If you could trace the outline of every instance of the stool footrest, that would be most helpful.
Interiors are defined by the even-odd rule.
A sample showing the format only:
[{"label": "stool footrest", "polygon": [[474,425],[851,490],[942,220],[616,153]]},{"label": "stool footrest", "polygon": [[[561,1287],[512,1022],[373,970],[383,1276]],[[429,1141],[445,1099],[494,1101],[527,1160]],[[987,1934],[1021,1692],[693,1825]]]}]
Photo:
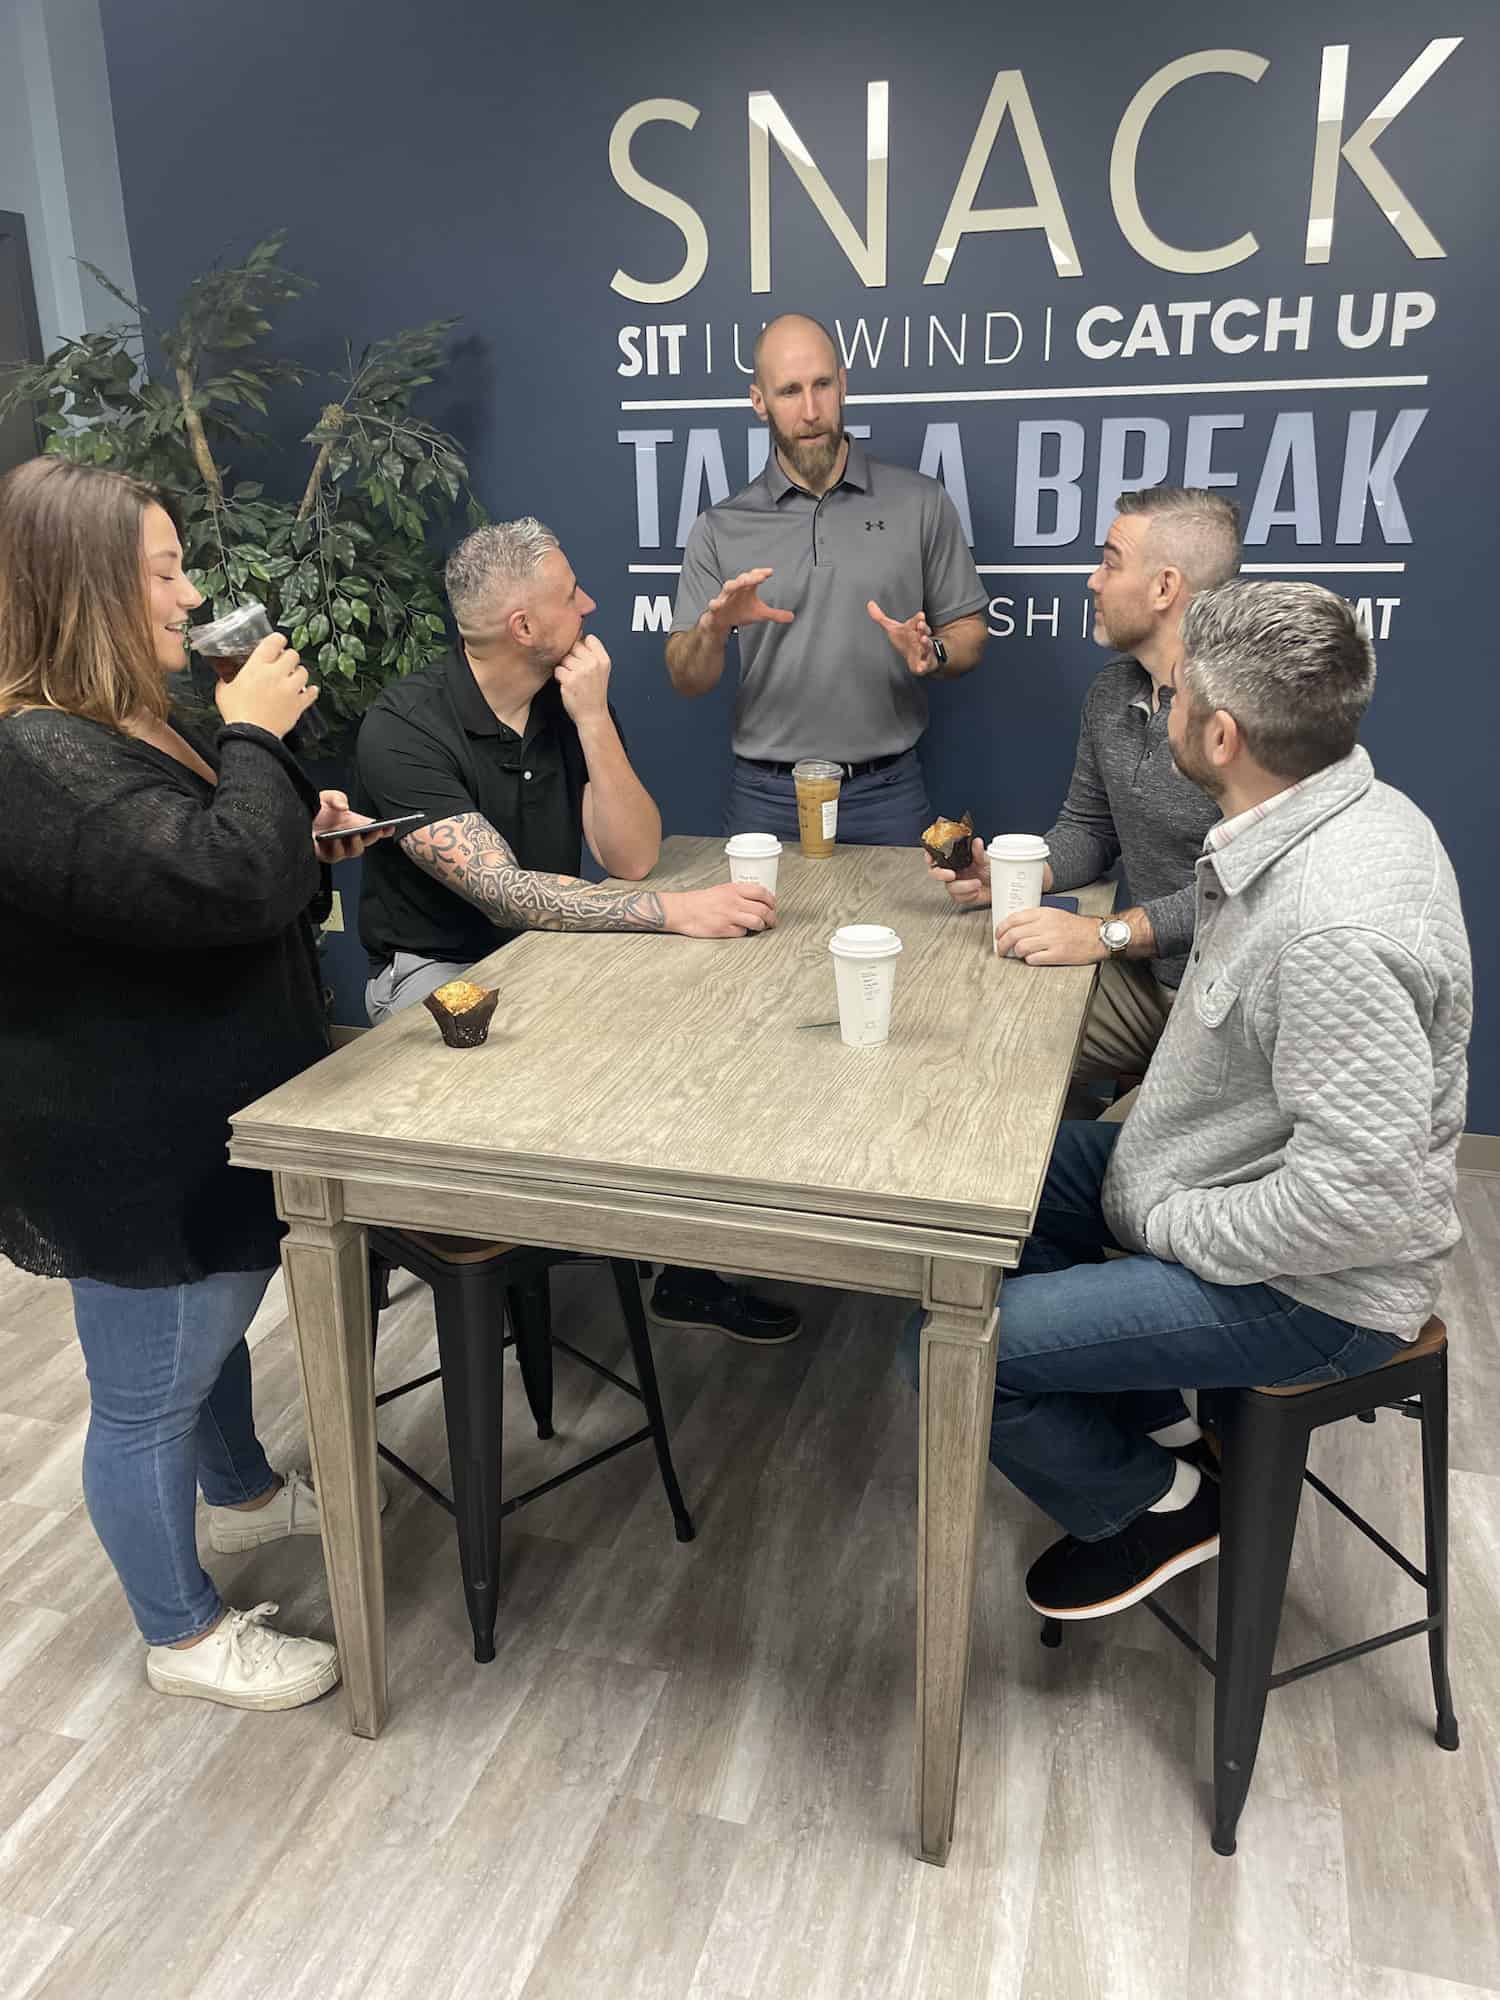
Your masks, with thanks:
[{"label": "stool footrest", "polygon": [[1345,1501],[1312,1472],[1304,1470],[1304,1481],[1364,1535],[1423,1589],[1427,1588],[1427,1576],[1376,1530]]},{"label": "stool footrest", "polygon": [[1293,1668],[1272,1674],[1268,1683],[1269,1689],[1277,1689],[1326,1669],[1352,1660],[1409,1638],[1429,1633],[1437,1628],[1441,1621],[1433,1616],[1318,1657]]}]

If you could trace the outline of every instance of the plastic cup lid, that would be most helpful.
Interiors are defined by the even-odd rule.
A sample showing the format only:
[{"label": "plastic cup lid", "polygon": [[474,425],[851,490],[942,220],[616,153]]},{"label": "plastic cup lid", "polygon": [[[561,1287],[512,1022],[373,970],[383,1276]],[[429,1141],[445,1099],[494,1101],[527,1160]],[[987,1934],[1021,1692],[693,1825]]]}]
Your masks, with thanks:
[{"label": "plastic cup lid", "polygon": [[194,650],[211,652],[227,643],[236,642],[253,646],[273,632],[265,605],[253,599],[216,620],[190,629],[187,640]]},{"label": "plastic cup lid", "polygon": [[1042,836],[1027,834],[1007,834],[993,837],[986,845],[986,851],[990,857],[1008,861],[1024,861],[1045,860],[1050,852],[1047,842]]},{"label": "plastic cup lid", "polygon": [[746,859],[754,858],[759,859],[777,857],[782,851],[782,844],[776,836],[766,833],[751,832],[733,836],[726,844],[724,852],[732,857]]},{"label": "plastic cup lid", "polygon": [[903,944],[898,935],[889,927],[878,925],[853,925],[839,928],[829,940],[829,950],[837,956],[853,959],[881,959],[895,956],[903,950]]},{"label": "plastic cup lid", "polygon": [[828,760],[815,758],[802,760],[794,764],[792,774],[795,782],[798,777],[809,780],[843,778],[843,765]]}]

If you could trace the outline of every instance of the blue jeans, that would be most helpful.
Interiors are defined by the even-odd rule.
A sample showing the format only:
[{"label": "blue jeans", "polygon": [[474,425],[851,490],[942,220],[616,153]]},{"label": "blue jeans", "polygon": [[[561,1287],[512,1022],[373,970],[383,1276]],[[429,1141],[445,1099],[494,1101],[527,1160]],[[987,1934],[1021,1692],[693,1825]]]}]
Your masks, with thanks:
[{"label": "blue jeans", "polygon": [[[932,817],[920,761],[914,748],[880,771],[845,781],[840,792],[837,837],[842,844],[916,846]],[[794,842],[799,836],[795,789],[791,776],[771,772],[735,757],[725,820],[725,833],[766,832]]]},{"label": "blue jeans", "polygon": [[[990,1462],[1078,1540],[1093,1540],[1117,1532],[1166,1493],[1177,1469],[1172,1455],[1146,1435],[1187,1415],[1180,1391],[1332,1381],[1378,1367],[1404,1346],[1399,1337],[1328,1316],[1265,1284],[1219,1286],[1145,1253],[1107,1260],[1103,1250],[1118,1248],[1101,1213],[1101,1189],[1120,1125],[1064,1120],[1018,1275],[1002,1284]],[[921,1312],[907,1326],[907,1366],[916,1377]]]},{"label": "blue jeans", "polygon": [[264,1495],[276,1481],[253,1427],[250,1355],[244,1337],[274,1272],[219,1273],[192,1284],[150,1289],[126,1288],[85,1279],[72,1280],[75,1321],[85,1357],[92,1407],[83,1460],[83,1487],[91,1520],[124,1588],[132,1612],[148,1644],[167,1644],[195,1636],[214,1624],[224,1607],[198,1559],[195,1535],[196,1486],[211,1504],[237,1504]]}]

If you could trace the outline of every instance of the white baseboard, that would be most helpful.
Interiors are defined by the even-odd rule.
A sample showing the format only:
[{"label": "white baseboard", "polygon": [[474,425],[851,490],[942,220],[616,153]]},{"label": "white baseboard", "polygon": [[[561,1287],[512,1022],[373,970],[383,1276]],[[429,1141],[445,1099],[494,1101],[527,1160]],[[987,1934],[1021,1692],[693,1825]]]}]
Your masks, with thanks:
[{"label": "white baseboard", "polygon": [[1458,1155],[1458,1167],[1460,1171],[1485,1173],[1500,1175],[1500,1135],[1471,1133],[1466,1133],[1461,1137]]}]

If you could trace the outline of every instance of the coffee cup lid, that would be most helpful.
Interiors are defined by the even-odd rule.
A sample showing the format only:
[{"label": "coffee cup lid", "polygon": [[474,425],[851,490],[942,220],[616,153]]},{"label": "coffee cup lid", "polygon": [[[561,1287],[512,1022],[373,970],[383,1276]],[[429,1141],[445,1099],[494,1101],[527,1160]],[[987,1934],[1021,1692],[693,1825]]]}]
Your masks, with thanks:
[{"label": "coffee cup lid", "polygon": [[837,956],[850,959],[881,959],[895,956],[903,950],[903,944],[898,935],[889,927],[878,925],[850,925],[838,929],[829,940],[829,950]]},{"label": "coffee cup lid", "polygon": [[761,859],[779,856],[782,851],[782,844],[776,836],[767,833],[749,832],[731,837],[725,846],[725,853],[731,857],[745,859]]},{"label": "coffee cup lid", "polygon": [[1044,837],[1031,834],[1006,834],[993,837],[986,845],[986,852],[990,857],[1008,861],[1031,861],[1048,859],[1050,850]]},{"label": "coffee cup lid", "polygon": [[792,775],[795,781],[799,777],[808,780],[842,778],[844,766],[841,764],[824,759],[803,759],[793,765]]}]

